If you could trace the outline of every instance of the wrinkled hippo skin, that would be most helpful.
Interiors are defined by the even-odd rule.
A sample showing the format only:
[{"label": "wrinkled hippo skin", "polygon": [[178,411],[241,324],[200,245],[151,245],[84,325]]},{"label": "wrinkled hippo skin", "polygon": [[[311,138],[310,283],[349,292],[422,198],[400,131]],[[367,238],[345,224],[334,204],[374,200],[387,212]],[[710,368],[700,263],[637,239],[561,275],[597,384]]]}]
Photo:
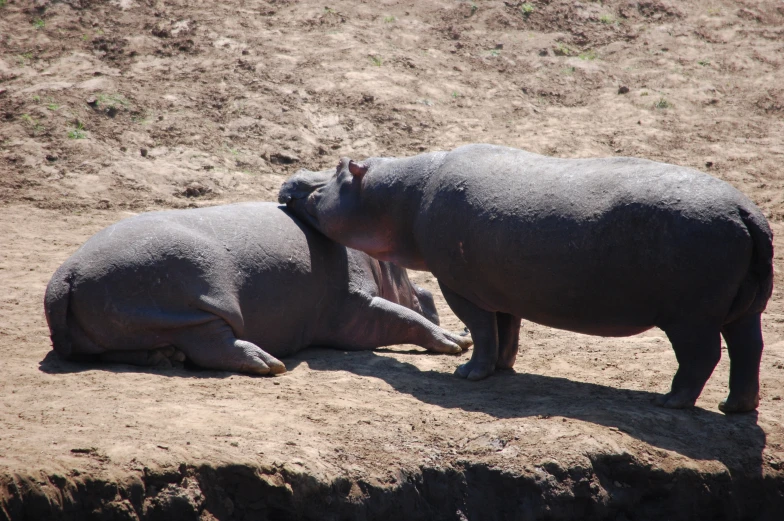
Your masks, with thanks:
[{"label": "wrinkled hippo skin", "polygon": [[720,334],[726,341],[731,362],[729,397],[719,405],[724,412],[753,411],[759,403],[759,367],[763,344],[759,319],[772,292],[772,234],[763,214],[750,200],[727,183],[689,168],[632,158],[558,159],[494,145],[467,145],[448,152],[434,152],[407,158],[372,158],[360,163],[343,158],[335,172],[298,172],[284,184],[278,197],[303,219],[335,241],[409,268],[432,271],[454,313],[468,326],[476,344],[470,361],[458,368],[457,375],[473,380],[484,378],[498,368],[511,368],[515,362],[521,319],[581,333],[605,336],[630,336],[657,326],[668,335],[680,365],[668,393],[657,401],[672,408],[692,407],[721,356]]},{"label": "wrinkled hippo skin", "polygon": [[412,285],[404,269],[335,243],[298,221],[287,208],[272,203],[247,203],[188,210],[176,210],[143,214],[116,223],[93,236],[56,271],[46,290],[45,311],[55,352],[67,358],[104,360],[142,365],[165,365],[186,359],[205,368],[259,374],[277,374],[286,370],[278,358],[288,356],[307,346],[318,345],[360,350],[401,343],[416,344],[437,352],[458,353],[470,346],[471,340],[441,330],[431,293]]}]

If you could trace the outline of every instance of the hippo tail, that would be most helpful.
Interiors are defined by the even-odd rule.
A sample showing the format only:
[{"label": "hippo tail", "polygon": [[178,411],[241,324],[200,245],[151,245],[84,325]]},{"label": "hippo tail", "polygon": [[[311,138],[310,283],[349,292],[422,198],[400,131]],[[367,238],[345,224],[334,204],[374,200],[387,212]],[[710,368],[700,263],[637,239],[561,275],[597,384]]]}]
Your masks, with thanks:
[{"label": "hippo tail", "polygon": [[72,354],[73,348],[72,340],[69,331],[67,320],[71,291],[71,284],[73,277],[72,267],[66,262],[55,272],[46,289],[44,300],[44,308],[47,321],[50,331],[50,336],[54,350],[64,358],[68,358]]},{"label": "hippo tail", "polygon": [[765,310],[768,300],[772,294],[774,273],[773,268],[773,234],[765,218],[758,209],[751,210],[740,207],[740,216],[752,240],[752,256],[747,274],[734,300],[725,323],[730,323],[745,315],[760,313]]}]

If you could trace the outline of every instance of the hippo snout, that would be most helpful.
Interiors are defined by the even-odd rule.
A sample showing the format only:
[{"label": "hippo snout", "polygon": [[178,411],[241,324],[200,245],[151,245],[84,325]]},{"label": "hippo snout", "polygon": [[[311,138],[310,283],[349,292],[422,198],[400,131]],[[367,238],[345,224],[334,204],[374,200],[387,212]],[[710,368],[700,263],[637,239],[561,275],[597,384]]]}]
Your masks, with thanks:
[{"label": "hippo snout", "polygon": [[329,180],[333,171],[312,172],[307,170],[300,170],[292,177],[283,183],[279,192],[278,201],[281,204],[287,204],[295,200],[306,198],[312,193],[325,185]]},{"label": "hippo snout", "polygon": [[299,187],[290,180],[283,184],[279,192],[278,201],[281,204],[287,204],[296,199],[304,199],[309,193],[309,192]]}]

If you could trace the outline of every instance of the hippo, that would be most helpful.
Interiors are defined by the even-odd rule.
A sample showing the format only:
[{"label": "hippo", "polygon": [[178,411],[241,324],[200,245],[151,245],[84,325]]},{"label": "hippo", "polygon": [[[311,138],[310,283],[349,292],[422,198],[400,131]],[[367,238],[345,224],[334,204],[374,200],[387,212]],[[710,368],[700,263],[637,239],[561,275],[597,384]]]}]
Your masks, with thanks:
[{"label": "hippo", "polygon": [[731,360],[729,395],[718,407],[726,413],[754,410],[759,404],[759,367],[763,345],[760,318],[773,289],[772,233],[763,214],[748,198],[727,183],[694,169],[636,158],[559,159],[496,145],[475,144],[404,158],[375,157],[358,162],[343,157],[334,171],[299,171],[284,183],[278,195],[300,218],[336,242],[408,268],[433,272],[449,306],[470,330],[475,345],[470,360],[457,368],[456,375],[475,381],[486,377],[496,369],[513,368],[523,318],[546,326],[592,335],[620,337],[635,335],[656,326],[665,332],[673,347],[679,365],[669,392],[656,398],[660,405],[672,408],[692,407],[720,358],[722,334]]},{"label": "hippo", "polygon": [[54,351],[66,358],[164,366],[187,360],[203,368],[263,375],[285,373],[285,365],[277,358],[291,355],[309,345],[333,346],[348,350],[362,350],[396,344],[415,344],[439,353],[459,353],[471,346],[471,339],[442,330],[431,293],[412,284],[405,269],[340,245],[301,223],[289,210],[274,203],[243,203],[230,205],[146,213],[120,221],[94,235],[55,272],[45,292],[45,310]]}]

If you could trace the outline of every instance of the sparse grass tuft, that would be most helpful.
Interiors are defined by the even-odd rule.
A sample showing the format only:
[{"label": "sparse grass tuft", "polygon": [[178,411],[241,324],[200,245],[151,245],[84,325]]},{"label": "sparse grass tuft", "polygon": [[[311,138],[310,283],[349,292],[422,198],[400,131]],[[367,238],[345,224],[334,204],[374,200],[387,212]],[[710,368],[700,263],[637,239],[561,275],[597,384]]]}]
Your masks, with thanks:
[{"label": "sparse grass tuft", "polygon": [[145,124],[149,123],[150,119],[150,115],[145,112],[136,112],[131,114],[131,120],[135,123],[141,124]]},{"label": "sparse grass tuft", "polygon": [[708,60],[698,60],[698,62],[697,63],[702,66],[707,66],[711,64],[712,63]]},{"label": "sparse grass tuft", "polygon": [[32,129],[34,134],[42,130],[44,125],[42,125],[28,114],[24,113],[21,117],[22,121],[28,124]]},{"label": "sparse grass tuft", "polygon": [[87,136],[82,123],[78,121],[76,121],[73,129],[68,131],[67,136],[71,139],[83,139]]},{"label": "sparse grass tuft", "polygon": [[501,50],[497,49],[492,49],[488,51],[490,57],[496,57],[500,56],[501,52]]},{"label": "sparse grass tuft", "polygon": [[610,25],[616,23],[616,20],[614,16],[610,14],[603,14],[599,19],[600,22],[604,24]]},{"label": "sparse grass tuft", "polygon": [[556,56],[571,56],[575,53],[567,45],[562,42],[558,42],[553,51]]},{"label": "sparse grass tuft", "polygon": [[598,58],[598,54],[593,50],[588,50],[583,52],[578,55],[578,58],[582,60],[592,61]]},{"label": "sparse grass tuft", "polygon": [[18,65],[23,66],[27,65],[29,61],[31,61],[33,57],[33,53],[31,52],[27,52],[22,54],[17,57]]},{"label": "sparse grass tuft", "polygon": [[384,18],[384,22],[387,23],[391,23],[395,21],[397,21],[396,20],[395,16],[387,16]]},{"label": "sparse grass tuft", "polygon": [[660,97],[658,101],[654,103],[653,107],[656,109],[663,109],[661,110],[672,108],[672,104],[665,99],[664,97]]},{"label": "sparse grass tuft", "polygon": [[534,12],[535,8],[532,4],[528,3],[523,3],[520,7],[521,14],[526,18],[527,18]]},{"label": "sparse grass tuft", "polygon": [[457,91],[453,91],[451,94],[452,98],[457,99],[460,95]]},{"label": "sparse grass tuft", "polygon": [[129,106],[129,101],[121,94],[116,93],[114,94],[99,94],[96,98],[96,100],[99,105],[103,105],[107,107],[114,107],[118,105],[125,107]]},{"label": "sparse grass tuft", "polygon": [[45,21],[39,18],[33,21],[32,24],[36,29],[40,29],[45,27]]},{"label": "sparse grass tuft", "polygon": [[383,61],[381,57],[377,56],[369,56],[370,60],[373,65],[379,67],[383,64]]},{"label": "sparse grass tuft", "polygon": [[569,66],[562,69],[562,72],[567,75],[571,75],[574,74],[575,70],[576,70],[574,66]]},{"label": "sparse grass tuft", "polygon": [[0,8],[2,8],[6,6],[7,2],[7,0],[0,0]]}]

